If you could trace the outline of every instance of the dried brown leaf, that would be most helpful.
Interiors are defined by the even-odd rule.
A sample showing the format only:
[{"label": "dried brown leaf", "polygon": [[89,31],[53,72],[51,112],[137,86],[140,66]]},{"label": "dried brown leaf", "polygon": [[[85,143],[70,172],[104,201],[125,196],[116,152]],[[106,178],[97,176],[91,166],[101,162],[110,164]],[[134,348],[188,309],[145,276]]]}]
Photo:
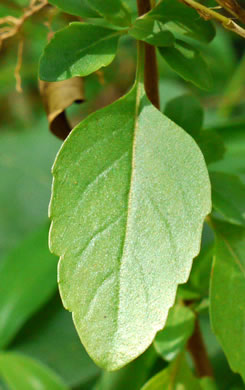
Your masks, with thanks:
[{"label": "dried brown leaf", "polygon": [[51,82],[39,81],[40,92],[47,115],[51,132],[63,140],[67,137],[71,130],[71,127],[66,117],[65,110],[71,105],[75,102],[80,103],[84,101],[84,80],[79,77],[75,77],[64,81],[56,82]]}]

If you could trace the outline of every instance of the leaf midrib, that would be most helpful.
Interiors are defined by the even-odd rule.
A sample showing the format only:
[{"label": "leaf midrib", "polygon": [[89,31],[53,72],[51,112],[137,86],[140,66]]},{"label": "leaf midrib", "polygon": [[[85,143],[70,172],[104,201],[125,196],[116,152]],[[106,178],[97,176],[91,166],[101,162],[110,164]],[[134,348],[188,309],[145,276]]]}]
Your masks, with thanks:
[{"label": "leaf midrib", "polygon": [[139,121],[139,113],[140,103],[142,96],[142,86],[140,81],[138,81],[135,86],[136,90],[135,114],[134,121],[134,133],[132,145],[132,157],[130,177],[129,189],[127,197],[127,203],[126,220],[125,233],[122,242],[121,253],[119,258],[118,281],[118,295],[117,310],[116,325],[116,329],[113,340],[113,345],[115,342],[115,337],[118,330],[118,324],[120,309],[120,292],[121,288],[120,284],[121,276],[122,261],[124,257],[125,245],[127,241],[128,231],[128,221],[130,217],[131,206],[132,202],[132,191],[134,178],[135,166],[135,157],[136,141],[136,137],[138,129]]}]

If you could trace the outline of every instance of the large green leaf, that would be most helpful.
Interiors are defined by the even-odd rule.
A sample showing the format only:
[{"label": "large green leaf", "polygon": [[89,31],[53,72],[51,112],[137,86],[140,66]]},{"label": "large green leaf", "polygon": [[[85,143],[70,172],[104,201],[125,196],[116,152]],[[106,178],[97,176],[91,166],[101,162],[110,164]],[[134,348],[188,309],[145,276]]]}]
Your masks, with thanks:
[{"label": "large green leaf", "polygon": [[49,369],[38,362],[30,358],[23,355],[11,353],[0,353],[0,375],[7,384],[10,390],[46,390],[50,389],[55,390],[68,390],[68,389],[59,377],[55,374]]},{"label": "large green leaf", "polygon": [[205,42],[209,42],[213,39],[215,35],[215,31],[213,25],[209,22],[205,21],[200,17],[196,11],[185,5],[178,0],[162,0],[146,17],[151,17],[162,22],[166,24],[166,27],[170,29],[170,31],[175,32],[181,32],[193,38],[198,39]]},{"label": "large green leaf", "polygon": [[50,3],[57,6],[66,12],[82,17],[95,17],[102,16],[111,23],[119,24],[117,25],[122,26],[126,26],[130,24],[130,14],[128,8],[124,6],[123,2],[120,0],[115,0],[108,2],[109,1],[93,0],[51,0]]},{"label": "large green leaf", "polygon": [[45,49],[40,61],[40,79],[48,81],[59,81],[78,76],[86,76],[94,72],[100,68],[109,65],[113,60],[116,53],[118,40],[120,36],[121,32],[100,26],[77,22],[73,22],[67,27],[56,33]]},{"label": "large green leaf", "polygon": [[143,386],[142,390],[162,390],[166,389],[171,390],[201,390],[202,388],[200,384],[198,379],[194,377],[190,369],[185,360],[184,355],[180,355],[178,358],[165,369],[159,373]]},{"label": "large green leaf", "polygon": [[245,335],[244,331],[245,323],[245,246],[245,230],[244,228],[217,221],[212,222],[216,232],[216,242],[214,262],[211,283],[210,309],[212,325],[214,332],[222,346],[226,355],[232,370],[242,375],[244,381],[245,379]]},{"label": "large green leaf", "polygon": [[192,138],[150,104],[141,85],[137,83],[129,94],[111,105],[91,115],[75,128],[61,148],[53,169],[54,178],[50,214],[52,221],[50,236],[50,246],[52,251],[60,256],[59,271],[59,286],[65,307],[73,312],[74,322],[84,346],[97,364],[112,370],[121,367],[142,353],[151,343],[157,331],[164,326],[169,308],[173,305],[178,284],[186,282],[190,272],[192,261],[199,251],[203,220],[210,210],[210,183],[202,154]]},{"label": "large green leaf", "polygon": [[245,227],[245,187],[238,176],[220,172],[211,172],[210,176],[212,187],[212,201],[214,209],[222,215],[226,221],[235,224],[241,225]]},{"label": "large green leaf", "polygon": [[80,384],[85,384],[99,375],[100,371],[90,358],[84,349],[74,328],[71,316],[63,307],[59,297],[56,296],[46,304],[44,308],[28,321],[18,334],[13,343],[8,347],[9,351],[22,353],[38,360],[49,367],[64,380],[67,385],[71,387],[76,387]]},{"label": "large green leaf", "polygon": [[201,89],[209,89],[212,84],[212,79],[208,69],[207,65],[196,48],[180,40],[176,40],[173,47],[163,47],[159,48],[159,52],[171,68],[180,76],[187,81],[191,82]]},{"label": "large green leaf", "polygon": [[188,340],[192,334],[194,329],[195,320],[195,316],[191,309],[187,307],[179,305],[175,305],[174,307],[170,309],[167,321],[163,330],[158,333],[154,341],[154,345],[157,352],[166,360],[170,361],[177,357],[178,354],[184,349],[186,344]]},{"label": "large green leaf", "polygon": [[26,240],[22,245],[14,250],[5,258],[0,263],[0,277],[1,281],[0,290],[0,347],[6,346],[26,320],[48,299],[55,290],[57,285],[56,276],[57,258],[50,253],[48,247],[48,223],[46,226]]}]

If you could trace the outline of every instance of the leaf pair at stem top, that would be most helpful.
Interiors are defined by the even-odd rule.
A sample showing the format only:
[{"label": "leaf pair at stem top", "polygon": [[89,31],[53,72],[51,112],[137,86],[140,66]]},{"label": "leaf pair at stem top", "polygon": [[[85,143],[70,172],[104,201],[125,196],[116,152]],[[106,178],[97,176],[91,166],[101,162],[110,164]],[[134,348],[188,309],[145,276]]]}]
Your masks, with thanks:
[{"label": "leaf pair at stem top", "polygon": [[[201,56],[198,41],[208,43],[214,38],[215,31],[211,23],[203,21],[194,10],[187,7],[178,0],[164,0],[148,13],[138,18],[132,23],[125,19],[126,27],[116,20],[110,20],[113,24],[108,25],[108,19],[113,15],[124,15],[125,7],[118,1],[112,3],[117,9],[118,13],[109,12],[111,3],[97,1],[90,2],[91,6],[100,3],[101,9],[97,18],[88,19],[89,13],[84,11],[85,2],[70,1],[52,0],[52,3],[61,7],[65,10],[85,18],[85,23],[74,22],[64,29],[55,34],[53,38],[46,48],[40,62],[40,78],[47,81],[59,81],[76,76],[86,76],[101,68],[110,64],[115,57],[119,38],[128,34],[135,39],[144,41],[159,48],[159,52],[171,68],[183,78],[206,90],[210,88],[212,81],[207,65]],[[101,14],[105,19],[98,18]]]}]

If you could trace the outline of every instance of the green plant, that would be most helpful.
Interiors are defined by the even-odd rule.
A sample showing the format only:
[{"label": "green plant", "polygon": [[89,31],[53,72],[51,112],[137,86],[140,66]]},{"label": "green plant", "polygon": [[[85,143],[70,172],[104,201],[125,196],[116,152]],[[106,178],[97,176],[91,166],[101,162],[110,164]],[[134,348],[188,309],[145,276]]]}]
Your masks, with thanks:
[{"label": "green plant", "polygon": [[[206,331],[209,310],[213,330],[225,354],[231,369],[245,380],[245,332],[245,187],[243,174],[245,170],[243,124],[237,126],[233,138],[225,112],[237,104],[224,101],[220,108],[224,129],[220,129],[210,115],[213,126],[205,130],[203,109],[195,96],[198,89],[207,91],[213,88],[212,61],[216,54],[209,52],[210,66],[204,56],[215,36],[214,20],[241,37],[245,37],[244,29],[231,18],[213,8],[215,2],[210,1],[208,6],[193,0],[106,0],[50,0],[49,3],[74,16],[74,21],[54,34],[44,50],[40,60],[39,75],[42,81],[41,88],[52,131],[64,140],[53,165],[53,182],[49,213],[51,224],[49,235],[49,250],[59,258],[58,285],[64,307],[71,312],[77,333],[88,354],[100,369],[96,367],[83,349],[83,363],[91,374],[74,382],[70,379],[75,371],[72,365],[64,384],[57,374],[63,376],[63,363],[58,367],[42,359],[42,353],[25,340],[25,334],[11,346],[10,342],[22,326],[51,296],[57,285],[54,281],[56,258],[47,251],[47,224],[0,263],[2,286],[1,302],[0,347],[9,349],[0,354],[0,376],[13,390],[36,389],[35,384],[28,381],[32,374],[47,389],[64,389],[68,386],[101,390],[114,389],[213,389],[222,386],[212,366],[212,354],[204,343],[212,344]],[[94,73],[101,77],[100,69],[110,65],[116,56],[119,40],[130,42],[137,52],[136,76],[133,84],[124,96],[87,116],[71,132],[63,110],[74,101],[83,99],[83,79]],[[160,106],[158,64],[163,59],[176,75],[192,85],[192,94],[180,94],[166,101],[163,113]],[[3,23],[13,22],[14,30],[2,28],[3,40],[15,35],[27,18],[47,5],[47,1],[35,2],[22,19],[4,19]],[[235,0],[228,1],[217,2],[243,23],[244,11]],[[23,276],[18,273],[18,284],[9,281],[9,275],[19,267],[20,258],[24,259]],[[245,388],[239,377],[231,374],[229,388]],[[50,340],[56,336],[54,332],[41,330],[40,346],[44,345],[48,332]],[[239,68],[230,85],[241,81],[242,73]],[[76,345],[80,345],[69,322],[69,329]],[[41,365],[25,355],[26,351],[41,361]],[[29,280],[20,296],[19,292],[27,275]],[[62,339],[57,336],[57,346],[62,345]],[[53,320],[58,328],[64,320],[60,321]],[[241,161],[242,169],[237,168],[236,161]],[[67,347],[71,361],[74,355]],[[45,264],[37,260],[45,256]],[[161,76],[164,94],[165,83]],[[33,290],[33,300],[28,299]]]}]

